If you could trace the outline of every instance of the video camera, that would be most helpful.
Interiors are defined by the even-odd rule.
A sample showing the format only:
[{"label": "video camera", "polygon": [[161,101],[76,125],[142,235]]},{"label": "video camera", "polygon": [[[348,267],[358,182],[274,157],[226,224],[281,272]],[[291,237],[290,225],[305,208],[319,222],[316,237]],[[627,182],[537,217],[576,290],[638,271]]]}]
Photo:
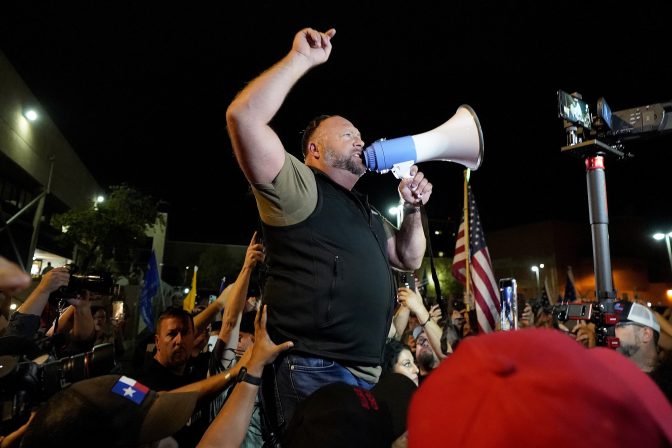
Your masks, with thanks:
[{"label": "video camera", "polygon": [[49,295],[49,302],[56,305],[59,301],[74,298],[84,290],[87,290],[94,293],[109,295],[113,293],[114,281],[109,273],[105,272],[99,273],[80,273],[78,267],[74,265],[69,265],[70,275],[70,279],[68,285],[61,287]]},{"label": "video camera", "polygon": [[[49,361],[51,357],[44,355],[34,361],[29,360],[24,354],[0,356],[0,391],[1,409],[0,434],[5,435],[15,430],[27,421],[31,411],[39,404],[64,388],[75,382],[109,373],[115,365],[113,344],[108,343],[95,346],[92,351]],[[9,336],[3,341],[5,346],[17,346],[22,344],[12,344],[12,340],[21,338]]]},{"label": "video camera", "polygon": [[592,139],[590,145],[598,145],[601,149],[622,157],[628,155],[622,152],[624,142],[655,134],[660,134],[672,131],[672,102],[652,104],[618,111],[612,111],[605,98],[600,97],[597,102],[596,114],[592,115],[590,105],[577,94],[570,94],[558,89],[558,114],[565,122],[565,127],[568,131],[567,146],[563,147],[563,151],[571,150],[580,152],[584,140]]}]

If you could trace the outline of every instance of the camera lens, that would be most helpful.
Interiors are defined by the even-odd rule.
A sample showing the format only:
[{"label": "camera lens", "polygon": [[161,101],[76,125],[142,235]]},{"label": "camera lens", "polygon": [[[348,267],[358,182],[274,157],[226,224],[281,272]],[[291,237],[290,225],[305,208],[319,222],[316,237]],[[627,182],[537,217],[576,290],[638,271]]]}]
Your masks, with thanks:
[{"label": "camera lens", "polygon": [[69,383],[73,383],[85,379],[109,373],[114,366],[114,351],[111,343],[97,345],[92,351],[72,356],[61,360],[62,379]]}]

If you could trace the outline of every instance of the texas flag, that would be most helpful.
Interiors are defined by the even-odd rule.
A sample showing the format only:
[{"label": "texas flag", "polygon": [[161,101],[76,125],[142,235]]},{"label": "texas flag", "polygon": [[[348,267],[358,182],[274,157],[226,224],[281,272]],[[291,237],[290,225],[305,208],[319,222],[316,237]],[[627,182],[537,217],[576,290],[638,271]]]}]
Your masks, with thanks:
[{"label": "texas flag", "polygon": [[149,393],[149,388],[133,379],[132,379],[122,375],[112,388],[112,392],[118,395],[128,399],[139,405],[140,405],[145,397]]}]

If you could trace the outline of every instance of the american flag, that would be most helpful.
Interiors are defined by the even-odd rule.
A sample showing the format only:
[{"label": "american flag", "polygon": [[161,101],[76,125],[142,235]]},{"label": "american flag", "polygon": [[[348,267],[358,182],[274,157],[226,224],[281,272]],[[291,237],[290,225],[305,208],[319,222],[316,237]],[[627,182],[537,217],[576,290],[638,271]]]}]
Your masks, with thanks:
[{"label": "american flag", "polygon": [[[471,261],[470,269],[471,287],[473,291],[478,324],[480,332],[490,332],[496,330],[496,323],[499,319],[501,310],[499,292],[495,279],[489,252],[487,248],[480,220],[470,185],[468,185],[469,235],[469,241]],[[463,215],[458,232],[452,270],[454,277],[462,283],[466,284],[466,259],[464,221]]]}]

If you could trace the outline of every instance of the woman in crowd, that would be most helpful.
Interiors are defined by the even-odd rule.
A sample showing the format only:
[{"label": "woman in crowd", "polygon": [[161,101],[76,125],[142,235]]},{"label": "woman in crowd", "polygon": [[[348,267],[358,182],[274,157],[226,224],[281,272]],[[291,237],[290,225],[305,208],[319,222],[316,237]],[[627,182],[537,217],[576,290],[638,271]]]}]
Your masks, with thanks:
[{"label": "woman in crowd", "polygon": [[418,386],[418,376],[419,370],[414,361],[413,355],[409,347],[393,339],[392,339],[387,342],[384,352],[383,369],[382,375],[390,373],[398,373],[410,378]]}]

